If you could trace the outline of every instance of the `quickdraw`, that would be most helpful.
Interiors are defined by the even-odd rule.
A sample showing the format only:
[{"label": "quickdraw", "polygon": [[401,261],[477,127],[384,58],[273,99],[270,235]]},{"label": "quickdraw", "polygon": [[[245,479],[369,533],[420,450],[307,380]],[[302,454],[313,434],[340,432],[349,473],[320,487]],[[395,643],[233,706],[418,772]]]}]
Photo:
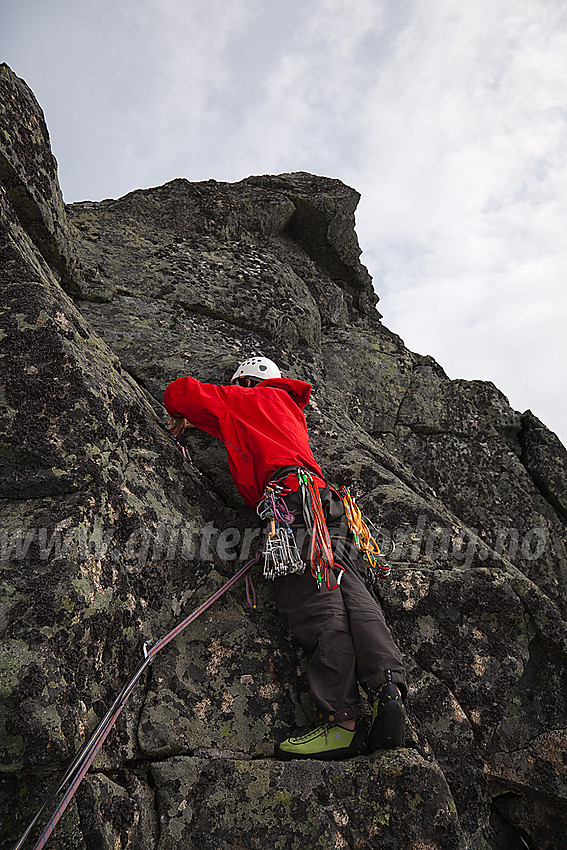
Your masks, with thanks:
[{"label": "quickdraw", "polygon": [[353,535],[356,547],[366,554],[373,575],[385,578],[389,576],[392,567],[378,559],[381,555],[379,546],[370,532],[354,497],[346,486],[341,486],[338,491],[343,502],[350,530]]},{"label": "quickdraw", "polygon": [[260,518],[268,521],[263,551],[264,563],[263,576],[272,580],[280,576],[304,573],[305,565],[298,550],[290,524],[295,518],[282,497],[285,488],[279,483],[269,483],[264,492],[264,497],[257,507],[257,512]]},{"label": "quickdraw", "polygon": [[191,457],[185,446],[182,445],[180,441],[169,432],[168,433],[172,440],[176,445],[180,451],[182,455],[184,460],[191,469],[199,475],[201,475],[200,471],[194,465]]}]

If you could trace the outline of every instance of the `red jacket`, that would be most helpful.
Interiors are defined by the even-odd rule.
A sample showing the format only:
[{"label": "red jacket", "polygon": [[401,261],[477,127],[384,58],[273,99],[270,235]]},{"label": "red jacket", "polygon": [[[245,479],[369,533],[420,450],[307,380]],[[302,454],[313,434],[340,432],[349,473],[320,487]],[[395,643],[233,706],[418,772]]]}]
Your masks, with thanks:
[{"label": "red jacket", "polygon": [[280,466],[302,465],[323,478],[322,472],[311,451],[303,409],[310,399],[311,385],[299,380],[279,378],[265,380],[250,388],[233,385],[222,386],[203,383],[191,377],[181,377],[169,384],[164,395],[164,404],[170,416],[186,418],[195,426],[220,439],[227,448],[229,467],[237,488],[245,500],[254,508],[261,499],[270,474]]}]

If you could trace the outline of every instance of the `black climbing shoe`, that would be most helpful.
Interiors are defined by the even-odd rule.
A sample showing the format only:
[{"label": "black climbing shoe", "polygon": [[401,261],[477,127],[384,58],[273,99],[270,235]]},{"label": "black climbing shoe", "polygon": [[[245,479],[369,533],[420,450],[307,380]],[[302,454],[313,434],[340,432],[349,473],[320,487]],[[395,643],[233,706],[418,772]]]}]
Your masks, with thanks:
[{"label": "black climbing shoe", "polygon": [[394,683],[385,683],[378,697],[374,702],[372,708],[372,723],[368,737],[368,752],[372,752],[378,749],[388,749],[402,746],[404,741],[405,717],[405,710],[400,692]]},{"label": "black climbing shoe", "polygon": [[275,757],[282,759],[301,759],[340,760],[350,758],[366,752],[366,746],[361,725],[357,723],[355,730],[351,731],[340,726],[327,724],[318,727],[303,736],[295,738],[291,737],[275,746]]}]

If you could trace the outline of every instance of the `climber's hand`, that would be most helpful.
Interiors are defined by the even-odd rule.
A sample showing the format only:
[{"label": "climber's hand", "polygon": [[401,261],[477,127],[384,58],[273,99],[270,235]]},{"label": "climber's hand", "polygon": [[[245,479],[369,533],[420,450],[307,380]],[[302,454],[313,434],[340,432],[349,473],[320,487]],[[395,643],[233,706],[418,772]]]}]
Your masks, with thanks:
[{"label": "climber's hand", "polygon": [[181,437],[186,429],[191,429],[197,427],[193,425],[186,419],[182,417],[171,417],[168,422],[168,429],[172,436],[177,439]]}]

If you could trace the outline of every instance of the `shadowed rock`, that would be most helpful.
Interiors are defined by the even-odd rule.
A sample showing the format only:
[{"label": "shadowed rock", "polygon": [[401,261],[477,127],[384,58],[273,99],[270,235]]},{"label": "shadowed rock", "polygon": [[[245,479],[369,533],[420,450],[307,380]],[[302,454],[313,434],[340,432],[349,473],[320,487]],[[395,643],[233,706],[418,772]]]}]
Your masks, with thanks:
[{"label": "shadowed rock", "polygon": [[43,113],[33,94],[23,80],[19,79],[7,65],[2,63],[0,67],[0,182],[5,189],[17,218],[64,288],[76,295],[80,289],[80,274],[69,233],[65,209],[57,176],[57,163],[51,151],[49,137]]}]

